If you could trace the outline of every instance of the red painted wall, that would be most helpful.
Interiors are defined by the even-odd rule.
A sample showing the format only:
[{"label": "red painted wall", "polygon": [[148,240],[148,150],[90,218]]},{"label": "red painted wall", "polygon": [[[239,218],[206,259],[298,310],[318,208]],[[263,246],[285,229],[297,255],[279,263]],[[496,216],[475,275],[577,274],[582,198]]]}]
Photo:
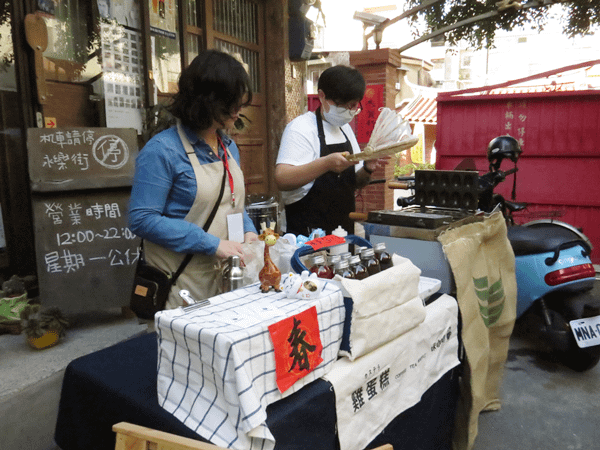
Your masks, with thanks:
[{"label": "red painted wall", "polygon": [[[486,172],[488,167],[486,156],[487,145],[494,137],[507,134],[519,139],[523,150],[518,166],[516,200],[530,203],[529,210],[518,219],[521,223],[551,214],[563,214],[558,219],[583,229],[594,245],[592,259],[595,264],[600,264],[600,163],[600,90],[515,94],[460,96],[460,91],[439,94],[437,100],[438,133],[436,142],[437,158],[436,169],[451,170],[465,158],[473,158],[480,173]],[[510,198],[513,182],[511,175],[498,191]],[[512,167],[512,162],[506,161],[502,167],[505,171]]]}]

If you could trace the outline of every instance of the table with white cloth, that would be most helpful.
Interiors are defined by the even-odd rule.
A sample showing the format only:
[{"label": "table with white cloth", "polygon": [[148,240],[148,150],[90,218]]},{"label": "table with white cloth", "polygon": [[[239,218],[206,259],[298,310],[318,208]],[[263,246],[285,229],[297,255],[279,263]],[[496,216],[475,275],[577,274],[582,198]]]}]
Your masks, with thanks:
[{"label": "table with white cloth", "polygon": [[[155,325],[158,335],[158,364],[157,387],[159,404],[193,431],[217,445],[234,449],[274,448],[275,440],[267,426],[267,406],[297,391],[307,384],[326,374],[337,359],[345,320],[345,310],[341,291],[332,283],[326,283],[320,296],[313,300],[289,299],[285,294],[272,291],[265,294],[260,291],[258,283],[211,298],[208,306],[163,311],[155,316]],[[274,351],[268,327],[272,324],[300,313],[312,307],[316,308],[322,347],[322,362],[282,394],[277,387]]]},{"label": "table with white cloth", "polygon": [[[460,364],[459,357],[458,306],[454,298],[444,294],[426,307],[426,315],[423,322],[391,341],[352,361],[346,358],[339,359],[333,366],[331,371],[323,377],[332,384],[335,393],[338,436],[341,450],[363,450],[397,417],[420,402],[426,392],[446,374]],[[419,448],[428,448],[424,440]],[[438,448],[444,448],[445,443],[439,443]],[[440,405],[446,402],[439,399]]]}]

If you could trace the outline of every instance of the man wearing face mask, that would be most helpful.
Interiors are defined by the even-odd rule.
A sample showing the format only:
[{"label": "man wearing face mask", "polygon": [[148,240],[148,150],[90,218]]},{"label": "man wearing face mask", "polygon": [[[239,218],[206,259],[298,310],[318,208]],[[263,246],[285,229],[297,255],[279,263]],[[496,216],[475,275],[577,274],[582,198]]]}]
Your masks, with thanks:
[{"label": "man wearing face mask", "polygon": [[354,231],[354,224],[348,213],[355,211],[354,191],[367,185],[374,170],[388,158],[359,162],[349,162],[344,155],[359,153],[360,149],[349,122],[359,113],[366,86],[363,76],[356,69],[338,64],[322,72],[318,82],[319,108],[314,112],[308,112],[291,121],[287,126],[283,134],[275,169],[275,179],[285,205],[287,232],[308,236],[313,229],[322,227],[328,235],[340,225],[351,235]]}]

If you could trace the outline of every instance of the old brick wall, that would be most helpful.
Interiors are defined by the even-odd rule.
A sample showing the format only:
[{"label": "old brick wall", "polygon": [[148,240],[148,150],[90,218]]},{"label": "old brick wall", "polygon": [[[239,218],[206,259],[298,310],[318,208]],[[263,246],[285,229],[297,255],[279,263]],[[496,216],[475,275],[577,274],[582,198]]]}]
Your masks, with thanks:
[{"label": "old brick wall", "polygon": [[285,66],[286,114],[288,122],[305,112],[307,109],[307,95],[305,86],[306,74],[306,62],[291,62],[287,59]]},{"label": "old brick wall", "polygon": [[[384,85],[384,105],[393,110],[395,106],[397,74],[397,69],[401,64],[400,54],[394,49],[385,49],[350,52],[350,64],[358,69],[364,76],[367,85]],[[378,210],[393,210],[394,191],[388,188],[386,183],[367,186],[357,193],[356,206],[358,212],[366,212]],[[383,179],[388,180],[393,180],[395,161],[393,156],[385,167],[378,168],[371,176],[371,180]]]}]

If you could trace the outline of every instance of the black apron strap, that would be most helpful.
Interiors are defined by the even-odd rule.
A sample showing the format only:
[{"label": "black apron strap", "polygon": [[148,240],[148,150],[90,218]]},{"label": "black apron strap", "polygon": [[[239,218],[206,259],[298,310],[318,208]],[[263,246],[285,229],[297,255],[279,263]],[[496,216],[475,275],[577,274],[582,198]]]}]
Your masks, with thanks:
[{"label": "black apron strap", "polygon": [[[304,198],[290,205],[286,205],[287,232],[295,234],[302,234],[308,236],[313,229],[322,227],[328,235],[340,225],[347,231],[352,234],[354,223],[349,217],[349,213],[355,211],[354,191],[356,186],[356,178],[355,167],[351,166],[343,172],[339,174],[330,171],[317,178],[312,187]],[[323,157],[336,152],[346,152],[353,153],[352,145],[347,136],[340,128],[347,141],[337,144],[326,144],[320,106],[315,112],[316,116],[317,128],[320,144],[320,156]]]}]

